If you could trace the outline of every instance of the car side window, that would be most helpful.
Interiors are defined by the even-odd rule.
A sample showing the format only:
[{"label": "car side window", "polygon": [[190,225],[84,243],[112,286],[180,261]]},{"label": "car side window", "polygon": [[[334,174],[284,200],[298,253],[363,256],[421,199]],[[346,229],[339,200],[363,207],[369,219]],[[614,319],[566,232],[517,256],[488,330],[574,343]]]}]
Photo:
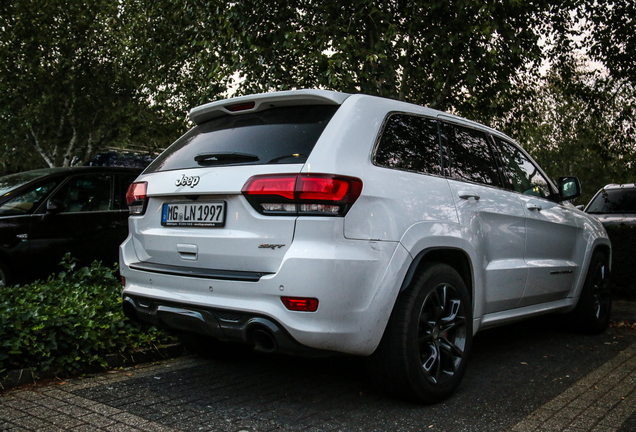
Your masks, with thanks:
[{"label": "car side window", "polygon": [[438,175],[442,175],[437,121],[433,119],[405,114],[393,114],[387,120],[374,157],[374,163],[379,166],[401,170]]},{"label": "car side window", "polygon": [[39,185],[27,191],[20,194],[9,200],[0,206],[0,216],[19,215],[30,214],[35,211],[40,204],[55,187],[59,183],[56,181],[51,181]]},{"label": "car side window", "polygon": [[444,149],[444,166],[447,170],[447,175],[454,179],[474,182],[494,186],[502,186],[495,161],[485,133],[480,131],[452,124],[444,124],[442,138],[442,145]]},{"label": "car side window", "polygon": [[495,136],[495,141],[506,172],[506,175],[510,182],[512,189],[523,194],[541,197],[548,198],[552,195],[549,183],[539,170],[525,154],[515,146]]},{"label": "car side window", "polygon": [[108,174],[100,174],[96,175],[91,175],[77,176],[70,179],[51,199],[61,206],[61,213],[82,212],[107,211],[113,209],[113,176]]}]

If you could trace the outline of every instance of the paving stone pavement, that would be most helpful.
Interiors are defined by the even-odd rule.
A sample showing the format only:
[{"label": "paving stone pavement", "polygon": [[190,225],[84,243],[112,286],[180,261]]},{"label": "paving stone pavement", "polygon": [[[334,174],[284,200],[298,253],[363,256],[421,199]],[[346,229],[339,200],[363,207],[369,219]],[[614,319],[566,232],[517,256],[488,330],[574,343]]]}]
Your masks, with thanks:
[{"label": "paving stone pavement", "polygon": [[[198,429],[206,430],[251,431],[285,429],[266,422],[255,424],[251,421],[242,426],[235,423],[223,424],[222,416],[210,417],[208,410],[195,411],[184,406],[180,416],[180,405],[166,404],[164,413],[181,423],[170,427],[163,422],[149,420],[149,415],[139,416],[124,408],[118,408],[91,398],[92,392],[105,388],[111,389],[119,383],[134,379],[153,378],[159,379],[159,375],[168,371],[173,372],[202,366],[207,361],[196,357],[184,357],[149,365],[144,365],[115,372],[97,375],[93,377],[52,383],[39,387],[30,387],[5,392],[0,399],[0,431],[40,431],[44,432],[64,430],[81,431],[147,431],[152,432],[193,430],[185,426],[188,420],[198,416],[208,416],[208,427]],[[636,342],[615,357],[542,406],[508,430],[514,432],[541,431],[571,431],[630,432],[635,424],[633,420],[636,412]],[[335,430],[358,430],[353,426],[349,428],[338,425]],[[467,425],[465,430],[476,430]],[[157,410],[156,406],[146,408]],[[430,430],[441,430],[431,427]]]},{"label": "paving stone pavement", "polygon": [[625,429],[634,426],[624,424],[636,415],[636,344],[632,344],[629,348],[621,352],[614,358],[541,407],[510,430],[514,432],[547,431],[580,431],[609,432],[628,431],[632,432],[636,429]]},{"label": "paving stone pavement", "polygon": [[[494,365],[487,372],[488,358],[480,358],[479,371],[489,375],[490,381],[476,381],[475,372],[468,378],[473,380],[447,402],[433,406],[415,405],[389,399],[373,391],[355,360],[333,360],[335,367],[330,367],[325,359],[296,361],[267,356],[216,363],[210,360],[188,356],[65,381],[55,381],[0,392],[0,431],[183,431],[225,431],[229,432],[278,431],[473,431],[555,431],[636,432],[636,337],[633,333],[613,333],[598,337],[576,339],[568,334],[544,335],[545,329],[539,329],[537,339],[522,340],[519,344],[534,343],[528,350],[537,351],[552,337],[556,346],[567,351],[580,347],[583,353],[616,348],[572,381],[550,378],[546,386],[553,386],[554,391],[543,390],[547,397],[524,412],[524,395],[534,394],[531,378],[517,394],[518,401],[492,399],[492,395],[510,388],[509,379],[518,372],[509,366],[519,364],[519,358],[501,360],[510,362],[506,366]],[[537,357],[548,361],[534,381],[553,369],[556,363],[555,356],[541,354]],[[502,350],[510,349],[502,332],[487,340],[503,345]],[[444,419],[456,415],[462,409],[466,420],[444,423]],[[533,325],[525,328],[512,328],[513,340]],[[482,357],[490,356],[494,347],[487,345],[482,350]]]}]

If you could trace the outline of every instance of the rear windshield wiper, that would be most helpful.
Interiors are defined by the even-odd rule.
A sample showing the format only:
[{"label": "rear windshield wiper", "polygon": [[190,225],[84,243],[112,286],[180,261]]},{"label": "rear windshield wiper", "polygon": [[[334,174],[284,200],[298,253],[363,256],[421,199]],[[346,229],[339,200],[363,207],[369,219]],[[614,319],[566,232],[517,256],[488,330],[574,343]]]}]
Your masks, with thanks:
[{"label": "rear windshield wiper", "polygon": [[194,160],[200,165],[204,166],[227,165],[254,162],[259,161],[258,156],[251,154],[232,152],[234,153],[219,153],[201,154],[194,157]]}]

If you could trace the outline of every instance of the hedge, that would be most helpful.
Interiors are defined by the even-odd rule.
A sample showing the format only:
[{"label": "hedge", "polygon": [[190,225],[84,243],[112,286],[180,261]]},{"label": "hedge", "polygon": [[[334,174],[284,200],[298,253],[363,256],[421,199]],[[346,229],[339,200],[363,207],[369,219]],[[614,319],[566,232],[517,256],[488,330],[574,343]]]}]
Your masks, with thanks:
[{"label": "hedge", "polygon": [[0,379],[8,370],[30,368],[34,373],[43,372],[50,374],[70,374],[92,367],[107,367],[105,356],[113,354],[129,355],[138,350],[151,348],[172,342],[172,338],[152,327],[141,328],[131,323],[122,314],[120,281],[115,275],[116,269],[110,269],[95,261],[90,267],[76,269],[74,261],[67,256],[62,264],[64,271],[44,282],[39,281],[28,285],[8,287],[0,290]]}]

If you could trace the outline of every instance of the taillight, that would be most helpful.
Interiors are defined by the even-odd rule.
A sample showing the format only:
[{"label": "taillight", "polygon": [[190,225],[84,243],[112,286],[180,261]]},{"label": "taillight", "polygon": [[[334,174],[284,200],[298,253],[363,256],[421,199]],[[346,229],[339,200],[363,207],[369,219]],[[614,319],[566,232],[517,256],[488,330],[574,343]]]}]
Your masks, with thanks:
[{"label": "taillight", "polygon": [[281,297],[281,299],[286,308],[293,311],[310,312],[314,312],[317,310],[319,302],[317,298],[286,297]]},{"label": "taillight", "polygon": [[130,215],[141,215],[145,213],[147,201],[147,182],[137,182],[130,184],[126,195],[126,199],[129,209]]},{"label": "taillight", "polygon": [[362,182],[359,178],[327,174],[273,174],[252,176],[243,187],[242,192],[248,201],[259,213],[269,215],[306,215],[329,216],[344,216],[360,195],[362,190]]}]

